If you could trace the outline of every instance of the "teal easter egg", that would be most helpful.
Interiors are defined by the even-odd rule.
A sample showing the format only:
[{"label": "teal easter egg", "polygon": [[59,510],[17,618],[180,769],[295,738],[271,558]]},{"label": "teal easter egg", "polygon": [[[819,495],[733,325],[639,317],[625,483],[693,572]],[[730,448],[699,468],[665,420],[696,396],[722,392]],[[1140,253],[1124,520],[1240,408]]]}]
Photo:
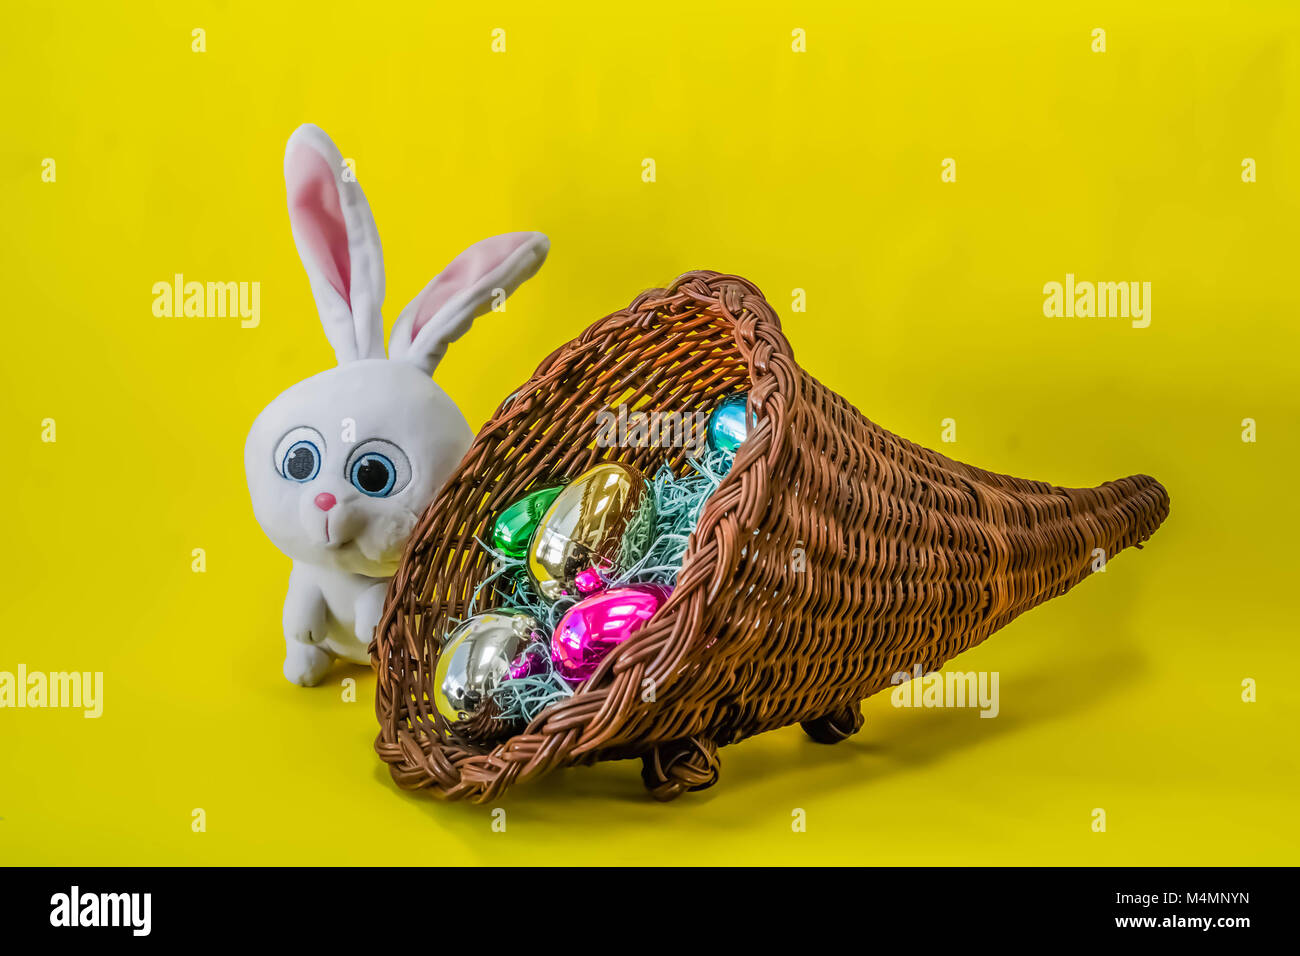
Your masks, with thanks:
[{"label": "teal easter egg", "polygon": [[711,449],[735,453],[746,438],[750,427],[756,426],[757,422],[755,415],[747,415],[747,394],[742,393],[728,397],[721,402],[711,415],[708,428],[708,441]]}]

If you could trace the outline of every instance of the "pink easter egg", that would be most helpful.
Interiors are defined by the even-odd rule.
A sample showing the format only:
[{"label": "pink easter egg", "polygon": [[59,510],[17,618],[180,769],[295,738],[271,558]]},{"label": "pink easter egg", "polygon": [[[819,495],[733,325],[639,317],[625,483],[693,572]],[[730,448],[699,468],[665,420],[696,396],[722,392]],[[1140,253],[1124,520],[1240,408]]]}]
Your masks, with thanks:
[{"label": "pink easter egg", "polygon": [[599,571],[594,568],[588,568],[579,572],[575,577],[575,585],[579,592],[583,594],[589,594],[599,589],[604,585]]},{"label": "pink easter egg", "polygon": [[555,629],[552,639],[552,656],[557,672],[571,682],[585,680],[593,674],[602,660],[611,649],[624,641],[657,612],[672,590],[656,585],[630,585],[602,592],[586,598],[566,612]]},{"label": "pink easter egg", "polygon": [[545,651],[541,645],[534,644],[527,647],[511,662],[507,674],[508,679],[515,680],[538,675],[544,673]]}]

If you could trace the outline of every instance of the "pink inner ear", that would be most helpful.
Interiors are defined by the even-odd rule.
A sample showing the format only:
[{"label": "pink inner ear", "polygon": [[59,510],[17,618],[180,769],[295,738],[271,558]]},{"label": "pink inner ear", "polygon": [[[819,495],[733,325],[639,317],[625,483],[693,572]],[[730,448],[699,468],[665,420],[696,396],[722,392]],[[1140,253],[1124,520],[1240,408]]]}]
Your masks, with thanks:
[{"label": "pink inner ear", "polygon": [[411,333],[412,341],[433,316],[456,294],[473,286],[534,238],[533,233],[510,233],[479,241],[462,252],[429,284],[419,297]]},{"label": "pink inner ear", "polygon": [[286,168],[288,185],[290,217],[308,246],[311,256],[328,282],[350,306],[350,278],[351,272],[346,225],[340,203],[333,171],[325,158],[305,144],[299,144],[290,156]]}]

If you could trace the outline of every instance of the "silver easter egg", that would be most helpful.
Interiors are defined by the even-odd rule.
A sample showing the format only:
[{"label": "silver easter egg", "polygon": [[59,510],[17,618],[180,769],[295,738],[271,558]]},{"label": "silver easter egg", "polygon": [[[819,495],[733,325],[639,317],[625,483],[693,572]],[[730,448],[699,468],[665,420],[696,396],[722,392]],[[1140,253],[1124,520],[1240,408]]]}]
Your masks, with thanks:
[{"label": "silver easter egg", "polygon": [[474,715],[490,693],[508,673],[511,663],[532,640],[544,638],[537,620],[521,611],[495,610],[475,615],[462,623],[446,639],[435,670],[434,689],[434,704],[439,713],[450,722],[464,720]]}]

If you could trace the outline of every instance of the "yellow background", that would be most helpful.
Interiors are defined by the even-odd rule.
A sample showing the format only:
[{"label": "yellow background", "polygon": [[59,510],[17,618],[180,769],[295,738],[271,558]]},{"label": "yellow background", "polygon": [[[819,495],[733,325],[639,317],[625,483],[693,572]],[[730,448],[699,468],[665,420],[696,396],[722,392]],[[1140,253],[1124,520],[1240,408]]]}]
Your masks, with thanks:
[{"label": "yellow background", "polygon": [[[6,444],[1,670],[104,670],[106,712],[0,710],[0,861],[16,863],[398,863],[455,866],[480,862],[1297,863],[1296,417],[1298,34],[1294,3],[934,4],[656,3],[632,5],[303,3],[293,12],[270,3],[9,5],[1,32],[4,339],[0,359]],[[983,467],[1075,486],[1145,471],[1170,489],[1173,515],[1150,544],[956,660],[957,668],[1001,673],[1001,715],[892,709],[886,696],[869,701],[864,733],[839,747],[816,747],[794,727],[723,750],[720,786],[664,806],[647,799],[633,762],[569,771],[507,795],[507,832],[492,833],[489,807],[441,804],[397,790],[373,752],[372,677],[356,668],[307,691],[284,682],[279,610],[289,565],[255,526],[244,485],[241,445],[255,413],[284,387],[332,363],[288,229],[281,166],[285,137],[306,120],[323,126],[355,161],[387,251],[389,318],[464,245],[503,230],[542,229],[553,239],[551,260],[508,306],[456,344],[436,375],[476,427],[549,351],[644,289],[701,266],[750,276],[776,305],[800,363],[887,428]],[[1153,323],[1043,317],[1042,286],[1070,272],[1089,280],[1151,281]],[[261,282],[262,323],[153,317],[151,286],[179,272],[192,279]],[[359,702],[341,700],[340,676],[359,676]],[[940,446],[941,419],[956,419],[958,442]],[[807,290],[807,313],[790,314],[792,289]],[[1258,183],[1241,182],[1242,158],[1258,161]],[[207,573],[191,572],[191,549],[206,548]],[[57,420],[57,443],[41,443],[42,419]],[[939,181],[943,158],[957,160],[957,182]],[[206,29],[207,53],[191,52],[192,28]],[[1244,678],[1258,681],[1258,703],[1241,702]],[[791,52],[792,29],[807,30],[807,53]],[[1107,29],[1107,52],[1090,51],[1094,27]],[[1242,419],[1258,421],[1258,442],[1241,441]],[[657,183],[641,181],[643,158],[657,161]],[[807,811],[807,833],[791,832],[793,809]],[[40,181],[45,157],[57,160],[57,182]],[[1096,807],[1108,811],[1108,832],[1091,832]],[[507,52],[490,52],[495,27],[506,29]],[[191,832],[192,809],[206,810],[207,832]]]}]

